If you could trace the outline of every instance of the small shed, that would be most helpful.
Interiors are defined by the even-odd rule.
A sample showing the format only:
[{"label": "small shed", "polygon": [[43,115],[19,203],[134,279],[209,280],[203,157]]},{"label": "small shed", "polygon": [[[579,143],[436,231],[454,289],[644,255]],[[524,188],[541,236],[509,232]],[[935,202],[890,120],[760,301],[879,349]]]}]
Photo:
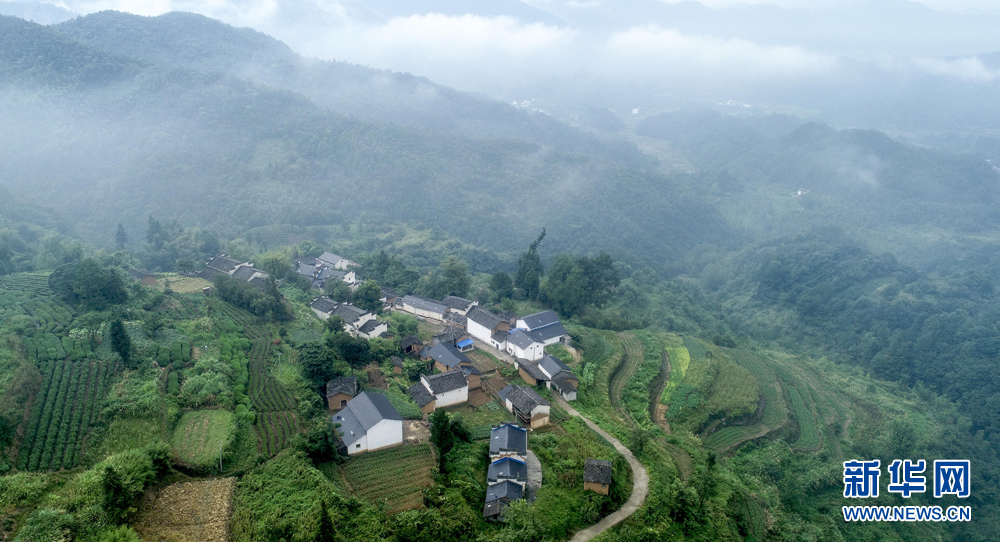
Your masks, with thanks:
[{"label": "small shed", "polygon": [[402,374],[403,370],[403,362],[401,358],[397,356],[391,356],[391,363],[393,367],[393,374]]},{"label": "small shed", "polygon": [[401,339],[400,345],[404,352],[408,354],[419,354],[425,344],[417,337],[410,335]]},{"label": "small shed", "polygon": [[358,394],[358,385],[355,377],[339,376],[327,382],[326,389],[326,395],[329,409],[335,411],[346,407],[348,402]]},{"label": "small shed", "polygon": [[584,490],[594,491],[603,495],[608,495],[612,478],[612,462],[604,460],[586,459],[584,466]]}]

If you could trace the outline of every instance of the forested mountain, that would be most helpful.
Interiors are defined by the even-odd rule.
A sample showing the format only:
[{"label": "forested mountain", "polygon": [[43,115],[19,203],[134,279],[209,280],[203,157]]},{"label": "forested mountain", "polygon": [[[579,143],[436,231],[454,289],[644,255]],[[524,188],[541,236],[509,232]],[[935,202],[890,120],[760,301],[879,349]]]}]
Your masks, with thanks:
[{"label": "forested mountain", "polygon": [[[612,151],[620,160],[606,161],[589,154],[586,146],[572,154],[533,143],[502,139],[472,139],[396,125],[370,123],[320,109],[303,96],[222,74],[151,65],[97,51],[48,28],[5,17],[3,23],[9,58],[1,68],[23,83],[8,87],[3,116],[4,136],[2,173],[13,191],[31,189],[32,196],[67,215],[85,219],[84,232],[109,235],[119,220],[137,231],[149,213],[230,232],[267,224],[331,224],[345,220],[400,221],[439,227],[484,246],[510,251],[549,223],[553,246],[591,250],[617,247],[616,238],[624,235],[637,239],[630,256],[654,264],[702,241],[721,242],[728,232],[719,215],[656,172],[654,164],[634,149],[624,152]],[[75,67],[79,62],[50,61],[38,51],[57,50],[87,60],[86,72]],[[667,222],[653,220],[664,212],[679,219]],[[639,207],[623,215],[624,204]]]},{"label": "forested mountain", "polygon": [[156,17],[145,17],[106,10],[69,21],[56,26],[60,32],[96,47],[119,55],[143,59],[162,66],[179,66],[200,71],[215,71],[300,93],[322,108],[364,120],[405,124],[481,138],[514,138],[546,145],[568,152],[584,152],[610,159],[634,160],[628,148],[598,141],[547,116],[520,111],[508,104],[478,97],[433,83],[425,78],[341,62],[302,58],[282,42],[251,29],[238,29],[207,17],[190,13],[173,12]]}]

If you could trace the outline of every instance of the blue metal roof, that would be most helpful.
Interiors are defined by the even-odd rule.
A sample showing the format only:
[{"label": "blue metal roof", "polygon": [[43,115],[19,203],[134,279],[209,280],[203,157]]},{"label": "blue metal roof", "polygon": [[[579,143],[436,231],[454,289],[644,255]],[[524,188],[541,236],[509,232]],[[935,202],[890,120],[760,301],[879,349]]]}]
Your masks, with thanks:
[{"label": "blue metal roof", "polygon": [[464,347],[469,346],[474,344],[474,342],[471,338],[458,342],[456,345],[459,347]]}]

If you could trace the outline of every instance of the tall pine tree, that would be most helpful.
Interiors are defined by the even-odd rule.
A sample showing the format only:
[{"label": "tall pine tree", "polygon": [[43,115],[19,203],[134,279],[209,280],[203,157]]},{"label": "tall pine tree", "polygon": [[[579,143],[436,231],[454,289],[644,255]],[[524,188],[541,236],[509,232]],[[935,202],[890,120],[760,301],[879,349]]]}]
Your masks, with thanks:
[{"label": "tall pine tree", "polygon": [[528,299],[537,299],[539,291],[540,280],[544,272],[544,269],[539,256],[537,250],[546,234],[545,227],[539,236],[529,247],[528,251],[519,256],[517,272],[514,279],[514,286],[524,291]]}]

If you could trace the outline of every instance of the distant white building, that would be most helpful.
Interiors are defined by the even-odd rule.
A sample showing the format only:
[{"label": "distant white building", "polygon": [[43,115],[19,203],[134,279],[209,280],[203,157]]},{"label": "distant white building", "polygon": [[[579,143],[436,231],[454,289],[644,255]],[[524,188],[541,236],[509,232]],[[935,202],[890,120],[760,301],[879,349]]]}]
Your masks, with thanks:
[{"label": "distant white building", "polygon": [[338,255],[327,252],[325,252],[317,258],[317,261],[328,267],[339,270],[346,271],[353,267],[357,267],[356,263]]},{"label": "distant white building", "polygon": [[541,312],[523,317],[518,317],[516,323],[516,327],[526,331],[537,341],[542,343],[547,346],[552,344],[561,343],[569,344],[570,339],[569,335],[556,313],[550,310]]},{"label": "distant white building", "polygon": [[387,322],[377,320],[375,314],[350,304],[337,302],[326,296],[322,296],[313,300],[310,307],[317,316],[324,321],[335,315],[341,317],[345,326],[345,331],[354,336],[361,336],[369,339],[377,337],[389,330]]},{"label": "distant white building", "polygon": [[429,375],[422,375],[419,382],[408,389],[408,394],[421,409],[425,413],[429,413],[439,408],[467,402],[468,398],[469,385],[467,377],[460,367],[441,373]]},{"label": "distant white building", "polygon": [[448,307],[436,301],[418,296],[414,295],[406,295],[398,302],[403,311],[420,317],[433,319],[443,321],[447,312],[449,311]]}]

